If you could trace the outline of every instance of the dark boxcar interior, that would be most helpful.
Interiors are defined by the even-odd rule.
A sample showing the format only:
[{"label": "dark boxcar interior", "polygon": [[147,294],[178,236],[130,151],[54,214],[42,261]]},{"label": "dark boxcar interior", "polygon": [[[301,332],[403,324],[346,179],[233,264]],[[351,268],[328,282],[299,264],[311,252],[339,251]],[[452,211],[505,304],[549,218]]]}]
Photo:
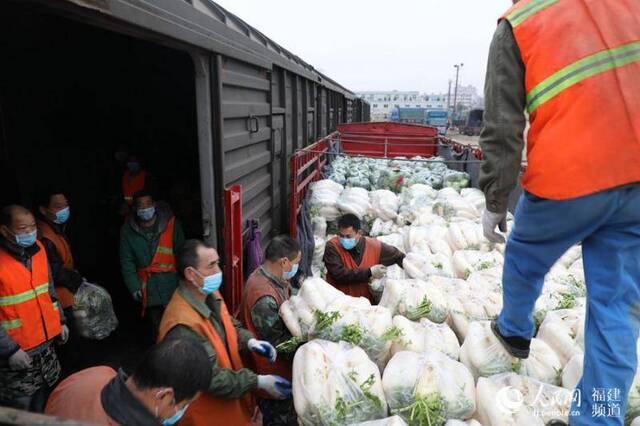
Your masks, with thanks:
[{"label": "dark boxcar interior", "polygon": [[139,314],[121,280],[118,258],[118,238],[123,219],[117,212],[123,166],[116,161],[114,153],[123,147],[140,155],[144,167],[152,174],[158,196],[169,202],[184,226],[187,237],[199,237],[202,231],[201,218],[193,61],[188,54],[84,24],[61,16],[44,14],[26,6],[4,2],[0,6],[0,170],[1,177],[0,204],[19,203],[32,208],[34,193],[41,186],[52,184],[65,189],[72,208],[69,234],[78,269],[88,279],[110,290],[121,325],[114,335],[101,342],[86,342],[85,355],[65,364],[75,369],[106,362],[118,365],[131,363],[139,351],[141,342],[137,341]]}]

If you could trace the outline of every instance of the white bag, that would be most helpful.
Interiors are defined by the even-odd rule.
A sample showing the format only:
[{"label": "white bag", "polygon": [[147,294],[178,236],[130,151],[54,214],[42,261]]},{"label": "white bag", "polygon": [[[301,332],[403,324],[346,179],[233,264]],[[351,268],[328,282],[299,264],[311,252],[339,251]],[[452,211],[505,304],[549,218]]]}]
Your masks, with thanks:
[{"label": "white bag", "polygon": [[[420,354],[414,352],[405,351],[396,353],[389,362],[383,374],[382,382],[386,398],[392,414],[398,414],[413,424],[427,424],[427,417],[435,424],[443,423],[447,419],[459,419],[463,420],[471,417],[476,407],[475,402],[476,398],[473,377],[464,365],[438,352],[428,352]],[[424,402],[429,403],[431,409],[425,410]]]},{"label": "white bag", "polygon": [[393,342],[391,349],[391,355],[403,351],[410,351],[420,353],[431,351],[435,351],[443,353],[452,359],[457,361],[459,357],[460,345],[455,334],[447,324],[437,324],[432,322],[426,318],[421,319],[420,322],[414,322],[409,320],[402,316],[398,315],[393,318],[393,324],[400,332],[400,337]]},{"label": "white bag", "polygon": [[315,340],[301,346],[296,352],[293,362],[293,371],[292,390],[295,409],[302,425],[321,425],[350,424],[370,420],[380,419],[387,416],[387,406],[378,368],[367,356],[362,349],[343,342],[335,343],[322,340]]}]

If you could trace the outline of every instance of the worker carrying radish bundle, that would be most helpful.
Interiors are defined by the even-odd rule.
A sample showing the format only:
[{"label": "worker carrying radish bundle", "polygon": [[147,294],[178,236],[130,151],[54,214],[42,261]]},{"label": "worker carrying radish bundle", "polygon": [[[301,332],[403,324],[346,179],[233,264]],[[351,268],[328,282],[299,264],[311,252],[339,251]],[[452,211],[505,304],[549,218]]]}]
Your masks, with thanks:
[{"label": "worker carrying radish bundle", "polygon": [[396,248],[373,238],[366,237],[361,234],[361,221],[355,214],[346,214],[338,219],[339,235],[327,242],[323,260],[327,269],[326,281],[346,294],[355,297],[365,297],[372,301],[368,283],[371,278],[382,278],[386,271],[386,267],[395,264],[401,266],[405,255]]},{"label": "worker carrying radish bundle", "polygon": [[[265,251],[265,262],[249,276],[244,289],[242,302],[239,315],[245,327],[259,339],[269,342],[274,347],[288,341],[292,336],[279,314],[280,306],[291,297],[291,287],[289,282],[297,273],[302,254],[300,246],[297,241],[286,235],[280,235],[273,238],[269,243]],[[275,399],[262,395],[257,400],[262,413],[264,426],[294,426],[298,424],[292,398],[283,399]],[[277,361],[273,362],[258,353],[253,353],[253,359],[257,374],[276,374],[290,381],[292,374],[292,365],[293,357],[279,352]]]},{"label": "worker carrying radish bundle", "polygon": [[252,423],[255,406],[253,396],[253,391],[260,391],[274,399],[285,399],[291,396],[291,385],[289,381],[275,374],[257,374],[244,366],[242,354],[256,353],[273,363],[277,361],[277,352],[269,342],[258,340],[236,320],[230,315],[219,291],[223,283],[218,254],[214,248],[199,240],[187,240],[176,257],[177,269],[181,279],[178,287],[164,313],[159,330],[159,338],[190,337],[197,339],[209,354],[212,379],[206,392],[189,407],[181,424],[194,426],[216,424],[234,426],[248,425]]},{"label": "worker carrying radish bundle", "polygon": [[[503,277],[504,307],[493,327],[494,333],[513,356],[527,359],[534,330],[533,314],[534,305],[541,292],[545,275],[568,248],[581,241],[587,291],[584,372],[578,386],[580,398],[573,399],[572,411],[581,413],[569,421],[579,425],[623,424],[627,398],[637,365],[636,345],[640,323],[640,106],[640,5],[637,0],[525,0],[518,2],[501,18],[491,46],[487,71],[485,125],[480,141],[483,151],[480,185],[487,199],[483,220],[485,237],[494,242],[504,241],[494,228],[506,231],[507,200],[519,177],[526,109],[530,117],[527,147],[527,168],[522,181],[524,192],[516,209],[515,224],[506,246]],[[617,416],[594,416],[602,406],[596,389],[616,395],[620,410]]]}]

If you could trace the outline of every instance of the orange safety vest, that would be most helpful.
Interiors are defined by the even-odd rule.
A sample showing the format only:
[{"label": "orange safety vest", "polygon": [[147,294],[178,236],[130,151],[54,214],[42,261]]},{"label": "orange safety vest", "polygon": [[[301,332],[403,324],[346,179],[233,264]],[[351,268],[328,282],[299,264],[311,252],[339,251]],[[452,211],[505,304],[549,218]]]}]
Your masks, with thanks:
[{"label": "orange safety vest", "polygon": [[[240,307],[241,320],[245,326],[252,334],[258,338],[264,338],[259,334],[254,326],[251,315],[251,311],[257,302],[261,297],[268,296],[273,297],[276,301],[278,308],[290,297],[290,288],[286,288],[284,298],[273,286],[264,275],[257,268],[251,275],[247,281]],[[285,378],[291,381],[292,375],[292,361],[278,358],[274,363],[270,363],[268,359],[252,352],[252,359],[257,373],[268,375],[275,374]]]},{"label": "orange safety vest", "polygon": [[54,390],[49,397],[45,409],[45,414],[97,425],[115,426],[119,424],[106,413],[101,402],[101,393],[103,389],[118,373],[109,366],[96,366],[78,372],[64,379]]},{"label": "orange safety vest", "polygon": [[29,350],[61,334],[61,323],[57,303],[53,302],[49,294],[49,267],[45,250],[41,243],[36,241],[39,250],[31,259],[31,271],[7,252],[0,248],[0,325],[19,346],[23,350]]},{"label": "orange safety vest", "polygon": [[[186,326],[207,340],[216,352],[218,368],[237,370],[244,368],[244,366],[239,352],[237,332],[223,300],[221,304],[221,320],[226,336],[226,341],[222,340],[208,318],[204,318],[185,300],[180,291],[176,291],[164,312],[159,329],[159,340],[163,339],[175,326],[180,325]],[[240,426],[251,424],[253,411],[255,407],[252,396],[248,394],[238,399],[225,400],[217,398],[206,392],[190,405],[183,419],[180,423],[181,426],[201,426],[213,424]],[[220,292],[215,292],[215,297],[222,298]]]},{"label": "orange safety vest", "polygon": [[123,196],[128,205],[133,205],[133,197],[135,193],[145,188],[146,170],[140,170],[135,176],[131,176],[130,170],[125,170],[122,180],[122,188]]},{"label": "orange safety vest", "polygon": [[548,199],[563,200],[587,195],[626,184],[640,181],[640,52],[640,2],[636,0],[521,0],[502,17],[510,23],[526,69],[526,96],[531,125],[528,135],[527,150],[527,169],[523,179],[523,187],[535,195]]},{"label": "orange safety vest", "polygon": [[[379,240],[367,237],[361,237],[365,239],[364,252],[360,264],[356,263],[350,252],[343,248],[339,241],[339,237],[335,237],[329,241],[336,249],[340,255],[343,265],[348,269],[364,269],[369,268],[380,263],[381,243]],[[368,282],[342,284],[338,284],[328,271],[325,280],[346,294],[355,297],[367,297],[373,304],[373,299],[369,289]]]},{"label": "orange safety vest", "polygon": [[[42,220],[38,220],[37,224],[39,236],[46,238],[52,242],[62,262],[64,268],[70,270],[74,268],[74,261],[69,243],[63,235],[56,233],[50,224]],[[70,290],[62,286],[56,286],[56,291],[60,304],[63,309],[73,306],[74,302],[75,302],[74,295]]]},{"label": "orange safety vest", "polygon": [[141,292],[142,294],[142,315],[143,317],[147,306],[147,284],[152,274],[155,273],[176,272],[176,264],[173,246],[173,242],[175,222],[175,216],[172,216],[168,222],[165,230],[161,233],[155,253],[149,266],[143,267],[137,269],[137,274],[142,284]]}]

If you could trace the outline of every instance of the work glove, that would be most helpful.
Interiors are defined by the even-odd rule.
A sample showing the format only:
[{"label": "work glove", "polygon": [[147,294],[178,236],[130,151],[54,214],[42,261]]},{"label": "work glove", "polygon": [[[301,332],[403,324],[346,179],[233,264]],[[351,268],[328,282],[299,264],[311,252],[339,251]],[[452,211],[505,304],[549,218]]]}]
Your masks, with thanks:
[{"label": "work glove", "polygon": [[258,375],[258,388],[266,393],[273,398],[278,399],[285,399],[291,396],[291,383],[287,380],[279,376],[275,375]]},{"label": "work glove", "polygon": [[491,242],[496,243],[504,243],[505,239],[502,235],[498,234],[495,230],[497,225],[501,232],[507,232],[506,212],[500,213],[495,213],[485,209],[482,214],[482,223],[484,236]]},{"label": "work glove", "polygon": [[31,367],[32,361],[30,356],[26,352],[20,349],[12,355],[8,360],[9,365],[12,370],[23,370]]},{"label": "work glove", "polygon": [[61,327],[61,332],[59,336],[59,342],[60,344],[64,344],[68,341],[69,337],[69,330],[68,326],[63,324]]},{"label": "work glove", "polygon": [[277,351],[269,342],[252,338],[248,342],[248,347],[250,351],[262,356],[268,358],[271,363],[275,362],[277,357]]},{"label": "work glove", "polygon": [[383,277],[386,273],[387,269],[387,267],[383,265],[375,265],[370,268],[372,277],[375,279],[379,279]]}]

